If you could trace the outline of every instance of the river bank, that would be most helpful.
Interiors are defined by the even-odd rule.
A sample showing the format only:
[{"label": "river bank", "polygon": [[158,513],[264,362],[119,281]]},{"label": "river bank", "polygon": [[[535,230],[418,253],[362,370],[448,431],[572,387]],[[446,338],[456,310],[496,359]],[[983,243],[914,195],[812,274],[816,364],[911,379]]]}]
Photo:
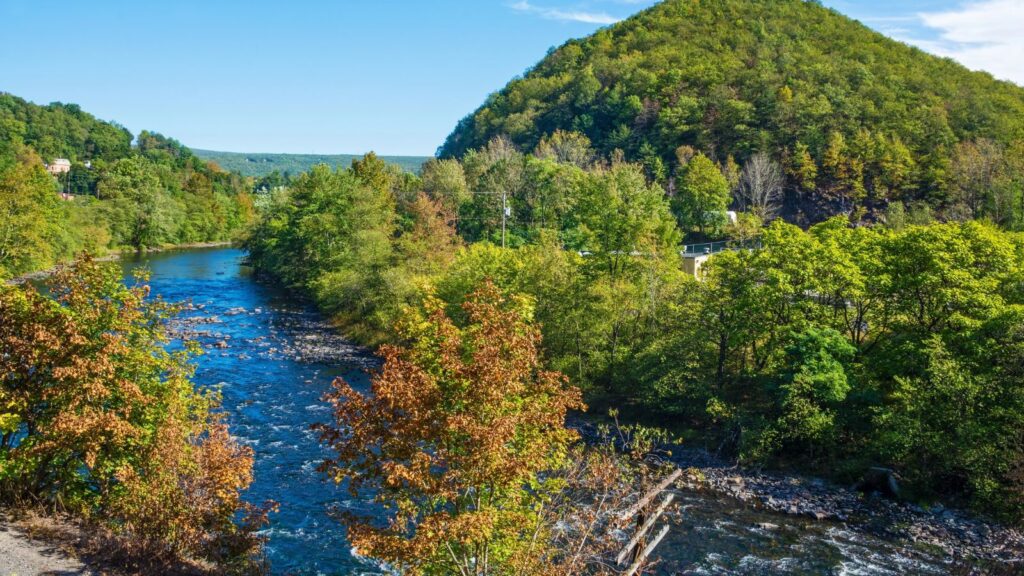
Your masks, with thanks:
[{"label": "river bank", "polygon": [[[119,260],[125,256],[134,256],[180,250],[203,249],[226,247],[234,245],[235,241],[216,241],[154,247],[150,247],[138,250],[117,250],[95,257],[94,260],[100,262],[110,262]],[[43,270],[26,273],[10,279],[5,283],[15,285],[42,279],[48,277],[72,262],[64,262]]]},{"label": "river bank", "polygon": [[[682,493],[701,493],[733,500],[753,510],[857,532],[934,553],[951,567],[958,567],[965,574],[1024,574],[1024,531],[980,518],[968,512],[939,505],[926,509],[911,503],[891,499],[876,492],[865,493],[824,479],[796,474],[742,468],[734,461],[717,457],[705,450],[675,444],[661,446],[652,460],[683,469],[686,473],[675,486]],[[596,441],[600,436],[596,425],[576,416],[570,422],[586,441]],[[757,529],[768,532],[779,529],[777,522],[758,522]]]},{"label": "river bank", "polygon": [[0,513],[0,575],[5,576],[13,575],[60,574],[90,576],[97,574],[80,561],[74,551],[66,549],[54,541],[33,531],[31,526],[12,520],[6,513]]},{"label": "river bank", "polygon": [[669,460],[676,465],[693,471],[681,484],[684,489],[704,490],[731,497],[748,506],[790,516],[840,524],[845,527],[883,538],[906,542],[909,546],[930,548],[939,551],[950,563],[977,567],[990,566],[998,573],[1015,574],[1024,571],[1024,534],[1019,530],[984,520],[963,511],[946,508],[940,505],[927,509],[913,504],[889,499],[877,493],[867,494],[820,479],[795,475],[747,470],[725,461],[720,461],[701,451],[676,448]]}]

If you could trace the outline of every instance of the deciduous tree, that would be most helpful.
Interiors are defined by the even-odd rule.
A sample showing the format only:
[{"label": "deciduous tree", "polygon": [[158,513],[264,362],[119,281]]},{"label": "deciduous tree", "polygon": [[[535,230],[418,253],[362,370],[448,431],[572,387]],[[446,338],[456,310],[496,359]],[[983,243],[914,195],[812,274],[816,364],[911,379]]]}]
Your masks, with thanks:
[{"label": "deciduous tree", "polygon": [[527,303],[501,296],[493,284],[484,283],[465,304],[468,324],[460,329],[448,317],[438,301],[428,301],[425,316],[412,316],[399,327],[405,346],[384,346],[381,351],[385,364],[373,378],[370,394],[361,393],[339,378],[331,395],[335,422],[320,426],[321,438],[335,453],[321,468],[356,495],[371,497],[385,509],[386,523],[350,514],[345,519],[351,540],[361,553],[376,557],[407,574],[453,574],[474,575],[511,574],[534,563],[546,550],[536,535],[546,529],[538,514],[556,486],[539,474],[561,465],[574,434],[563,426],[567,410],[581,407],[580,395],[560,374],[543,369],[540,359],[540,333],[531,323]]}]

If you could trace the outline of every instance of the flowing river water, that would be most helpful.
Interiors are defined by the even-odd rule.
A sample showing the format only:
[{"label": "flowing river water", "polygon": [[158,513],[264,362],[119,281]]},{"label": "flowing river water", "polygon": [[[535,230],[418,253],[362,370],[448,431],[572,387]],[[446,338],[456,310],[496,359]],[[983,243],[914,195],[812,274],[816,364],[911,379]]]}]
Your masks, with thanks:
[{"label": "flowing river water", "polygon": [[[281,503],[268,531],[268,554],[273,574],[317,575],[386,574],[380,567],[353,554],[342,527],[331,515],[341,510],[370,510],[368,503],[354,501],[315,470],[325,455],[309,425],[326,420],[331,415],[321,399],[334,377],[342,376],[357,387],[368,388],[367,369],[375,364],[373,358],[332,332],[312,308],[277,289],[255,281],[243,263],[244,253],[232,247],[159,253],[121,260],[128,277],[141,267],[150,270],[153,294],[169,301],[190,302],[177,329],[198,340],[207,352],[196,360],[198,384],[220,389],[233,434],[256,451],[255,480],[246,497],[255,503],[270,499]],[[660,574],[947,574],[951,569],[942,557],[905,542],[894,542],[834,523],[756,510],[730,498],[694,492],[679,493],[683,510],[659,551],[662,558]]]}]

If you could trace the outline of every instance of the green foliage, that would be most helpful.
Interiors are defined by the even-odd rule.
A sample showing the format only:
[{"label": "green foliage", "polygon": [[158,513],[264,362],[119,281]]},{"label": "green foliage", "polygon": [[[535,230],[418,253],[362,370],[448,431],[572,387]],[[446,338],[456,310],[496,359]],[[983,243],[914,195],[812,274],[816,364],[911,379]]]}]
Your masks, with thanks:
[{"label": "green foliage", "polygon": [[60,224],[67,216],[52,179],[37,162],[21,162],[7,169],[0,169],[0,280],[22,272],[46,267],[62,255],[73,241]]},{"label": "green foliage", "polygon": [[37,106],[7,93],[0,93],[0,142],[21,144],[30,147],[46,160],[61,157],[80,162],[88,160],[111,161],[130,155],[132,136],[125,128],[113,123],[103,122],[84,112],[77,105],[57,103],[46,106]]},{"label": "green foliage", "polygon": [[796,463],[826,472],[845,467],[880,465],[897,467],[921,499],[950,494],[970,501],[980,509],[1021,520],[1021,485],[1011,471],[1024,455],[1018,432],[1024,408],[1019,398],[1021,277],[1024,267],[1021,237],[979,223],[907,225],[901,229],[851,228],[839,217],[804,231],[776,222],[762,235],[763,250],[720,254],[712,258],[695,293],[681,292],[663,334],[639,355],[642,397],[645,408],[674,414],[694,424],[717,429],[720,440],[747,462]]},{"label": "green foliage", "polygon": [[[177,141],[143,130],[135,147],[131,146],[132,135],[121,127],[94,119],[74,105],[54,104],[41,107],[0,92],[0,213],[5,216],[0,228],[0,279],[48,267],[85,250],[95,254],[122,249],[141,249],[177,244],[230,240],[253,219],[253,202],[248,192],[250,186],[240,176],[224,172],[201,161]],[[43,165],[60,157],[71,160],[71,172],[50,177]],[[62,198],[60,192],[75,196]]]},{"label": "green foliage", "polygon": [[165,325],[173,310],[160,301],[149,301],[147,285],[124,286],[117,266],[100,266],[87,258],[54,275],[44,296],[29,284],[16,287],[0,286],[0,435],[0,498],[9,503],[26,499],[59,507],[103,524],[128,537],[142,557],[159,560],[174,557],[200,558],[242,568],[255,559],[261,540],[255,535],[264,512],[242,502],[240,493],[251,483],[252,452],[233,441],[217,413],[218,399],[212,392],[195,389],[191,382],[193,344],[171,351]]},{"label": "green foliage", "polygon": [[[460,157],[501,135],[524,150],[532,150],[561,131],[577,131],[587,138],[599,156],[609,159],[620,149],[628,160],[642,163],[650,180],[668,185],[682,166],[674,151],[688,145],[726,166],[730,156],[742,165],[756,152],[765,152],[787,168],[788,216],[800,210],[813,222],[861,208],[865,215],[884,210],[888,201],[924,202],[945,215],[985,216],[1001,223],[1020,227],[1021,164],[1016,159],[1024,132],[1024,89],[890,39],[814,1],[667,0],[627,20],[561,46],[461,121],[438,152],[440,157]],[[985,179],[1000,182],[988,187]]]},{"label": "green foliage", "polygon": [[245,244],[258,271],[274,276],[288,285],[309,292],[326,311],[336,315],[367,341],[377,341],[394,322],[402,306],[419,300],[423,279],[440,271],[449,262],[458,243],[449,213],[441,201],[425,195],[414,195],[408,200],[407,183],[399,172],[371,154],[350,169],[333,171],[323,164],[293,180],[289,186],[273,192],[260,220],[249,235]]},{"label": "green foliage", "polygon": [[724,221],[723,216],[731,201],[730,183],[713,162],[702,154],[697,154],[686,166],[676,196],[674,200],[683,228],[697,227],[702,233],[706,231],[720,229]]},{"label": "green foliage", "polygon": [[805,332],[791,336],[792,343],[786,348],[786,360],[781,371],[781,383],[776,394],[778,416],[774,423],[757,435],[758,444],[751,453],[741,452],[741,459],[758,461],[784,449],[792,449],[794,443],[806,451],[810,458],[834,447],[836,428],[836,408],[846,400],[850,387],[843,363],[852,359],[856,349],[841,334],[830,328],[808,328]]},{"label": "green foliage", "polygon": [[[712,256],[695,278],[680,269],[678,216],[725,209],[729,180],[712,160],[683,146],[674,152],[681,163],[674,215],[665,191],[647,178],[648,165],[596,160],[581,168],[583,139],[563,133],[529,156],[500,138],[458,160],[430,162],[422,180],[402,180],[373,157],[344,172],[318,168],[273,194],[249,243],[255,266],[304,289],[363,341],[387,340],[386,323],[436,297],[456,326],[468,322],[462,307],[476,287],[489,280],[507,297],[525,297],[542,331],[545,361],[580,387],[591,402],[696,430],[747,464],[792,465],[850,481],[866,467],[896,467],[920,499],[961,498],[981,509],[1019,522],[1024,516],[1021,368],[1024,238],[990,224],[973,222],[934,223],[925,204],[892,202],[887,226],[852,226],[850,217],[836,217],[804,230],[776,219],[767,228],[745,216],[729,230],[740,238],[758,238],[760,248],[728,251]],[[897,140],[831,138],[836,155],[820,168],[835,174],[857,169],[843,155],[865,145],[896,150],[886,186],[901,190]],[[509,209],[505,220],[506,248],[500,248],[502,196]],[[700,208],[680,206],[681,198],[711,199]],[[834,189],[852,203],[857,188]]]}]

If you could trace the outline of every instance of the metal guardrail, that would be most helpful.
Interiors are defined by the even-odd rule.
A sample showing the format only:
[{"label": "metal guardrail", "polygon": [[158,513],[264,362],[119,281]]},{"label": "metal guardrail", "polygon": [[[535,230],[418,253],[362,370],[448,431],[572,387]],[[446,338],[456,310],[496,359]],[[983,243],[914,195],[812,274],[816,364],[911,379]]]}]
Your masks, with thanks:
[{"label": "metal guardrail", "polygon": [[694,256],[715,254],[729,249],[729,242],[725,241],[720,242],[714,242],[688,245],[684,245],[680,255],[693,257]]},{"label": "metal guardrail", "polygon": [[762,247],[760,239],[754,239],[745,241],[724,241],[684,245],[680,253],[683,257],[695,257],[705,255],[711,255],[730,250],[739,250],[746,249],[751,250],[758,249]]},{"label": "metal guardrail", "polygon": [[[684,245],[678,254],[684,257],[694,257],[706,255],[711,255],[730,250],[756,250],[762,248],[762,244],[759,238],[745,241],[724,241]],[[637,251],[628,252],[614,251],[610,254],[617,255],[628,255],[634,257],[638,257],[647,256],[648,254]],[[586,249],[577,253],[583,257],[589,257],[594,254]]]}]

